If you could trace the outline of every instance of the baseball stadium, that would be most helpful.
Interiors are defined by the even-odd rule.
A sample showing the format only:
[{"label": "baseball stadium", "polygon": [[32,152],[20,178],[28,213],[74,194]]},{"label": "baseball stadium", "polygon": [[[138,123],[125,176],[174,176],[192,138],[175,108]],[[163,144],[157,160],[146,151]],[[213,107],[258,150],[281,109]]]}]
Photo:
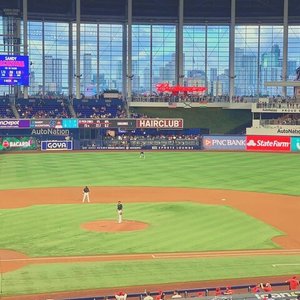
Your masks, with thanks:
[{"label": "baseball stadium", "polygon": [[300,299],[300,178],[299,171],[300,130],[300,6],[297,0],[109,0],[0,0],[0,300],[169,300],[178,298],[212,300],[251,300]]}]

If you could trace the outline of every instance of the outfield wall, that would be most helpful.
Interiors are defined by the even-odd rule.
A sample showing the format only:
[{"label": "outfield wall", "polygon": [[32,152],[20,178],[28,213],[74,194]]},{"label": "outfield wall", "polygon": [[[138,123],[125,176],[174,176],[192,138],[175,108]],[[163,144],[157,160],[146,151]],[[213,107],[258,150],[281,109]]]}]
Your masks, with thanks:
[{"label": "outfield wall", "polygon": [[80,133],[73,129],[74,134],[71,139],[70,136],[43,135],[39,136],[26,135],[24,131],[22,137],[18,129],[11,132],[6,131],[4,136],[0,134],[0,151],[21,151],[30,150],[55,151],[66,150],[70,151],[75,150],[194,150],[199,151],[203,150],[208,151],[239,151],[272,152],[300,152],[300,137],[279,136],[229,135],[207,135],[188,137],[183,137],[172,139],[164,137],[136,137],[131,140],[123,140],[118,137],[111,137],[107,139],[105,135],[100,138],[95,140],[87,139],[80,140],[78,137]]},{"label": "outfield wall", "polygon": [[195,150],[218,151],[253,151],[296,152],[300,152],[300,137],[295,136],[277,135],[211,135],[206,128],[190,129],[184,129],[184,122],[182,118],[139,118],[135,119],[25,119],[16,119],[0,120],[0,150],[4,151],[33,150],[109,150]]}]

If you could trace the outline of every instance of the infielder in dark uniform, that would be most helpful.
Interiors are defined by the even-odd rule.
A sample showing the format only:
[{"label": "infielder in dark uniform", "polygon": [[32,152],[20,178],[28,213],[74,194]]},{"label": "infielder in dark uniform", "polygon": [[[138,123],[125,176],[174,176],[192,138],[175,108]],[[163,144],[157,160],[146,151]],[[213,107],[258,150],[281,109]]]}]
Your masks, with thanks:
[{"label": "infielder in dark uniform", "polygon": [[86,199],[88,201],[86,202],[90,202],[89,195],[90,191],[88,187],[86,185],[83,190],[83,198],[82,202],[85,202]]},{"label": "infielder in dark uniform", "polygon": [[123,207],[123,203],[122,205],[121,201],[118,201],[117,207],[118,219],[118,223],[122,223]]}]

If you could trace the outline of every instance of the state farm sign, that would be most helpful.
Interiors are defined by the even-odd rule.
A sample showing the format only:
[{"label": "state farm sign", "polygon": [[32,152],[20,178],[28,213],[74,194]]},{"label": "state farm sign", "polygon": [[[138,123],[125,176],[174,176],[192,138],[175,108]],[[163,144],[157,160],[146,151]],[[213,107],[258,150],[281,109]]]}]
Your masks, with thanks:
[{"label": "state farm sign", "polygon": [[249,151],[275,151],[290,152],[291,145],[291,141],[289,136],[256,136],[250,135],[252,136],[247,136],[246,141],[246,150]]}]

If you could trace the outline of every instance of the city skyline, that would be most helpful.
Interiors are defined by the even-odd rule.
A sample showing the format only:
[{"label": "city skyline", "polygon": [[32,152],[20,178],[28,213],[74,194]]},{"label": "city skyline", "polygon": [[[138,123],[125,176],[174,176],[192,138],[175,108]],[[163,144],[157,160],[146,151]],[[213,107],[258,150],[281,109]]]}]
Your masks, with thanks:
[{"label": "city skyline", "polygon": [[[272,80],[281,80],[282,70],[283,26],[253,25],[249,26],[236,26],[235,43],[235,95],[251,95],[259,93],[273,94],[278,92],[278,88],[264,87],[262,82]],[[229,26],[197,25],[184,25],[183,32],[184,80],[185,84],[207,84],[209,93],[216,94],[228,94],[229,88]],[[122,90],[123,79],[123,25],[111,24],[81,24],[81,87],[83,94],[87,89],[96,91],[99,83],[99,91],[110,88]],[[172,84],[176,84],[176,25],[133,25],[132,32],[132,85],[133,91],[142,92],[153,91],[156,83],[165,81]],[[45,91],[55,91],[60,93],[68,94],[69,24],[50,22],[29,22],[28,33],[29,54],[31,63],[31,85],[28,90],[34,93],[40,90],[43,83],[43,54],[45,63]],[[289,26],[288,69],[288,78],[293,81],[293,69],[300,65],[300,26]],[[73,74],[76,75],[76,27],[74,23],[73,28]],[[46,57],[51,57],[52,68]],[[3,25],[0,18],[0,33]],[[203,74],[197,78],[197,72]],[[75,86],[73,81],[73,91]]]}]

